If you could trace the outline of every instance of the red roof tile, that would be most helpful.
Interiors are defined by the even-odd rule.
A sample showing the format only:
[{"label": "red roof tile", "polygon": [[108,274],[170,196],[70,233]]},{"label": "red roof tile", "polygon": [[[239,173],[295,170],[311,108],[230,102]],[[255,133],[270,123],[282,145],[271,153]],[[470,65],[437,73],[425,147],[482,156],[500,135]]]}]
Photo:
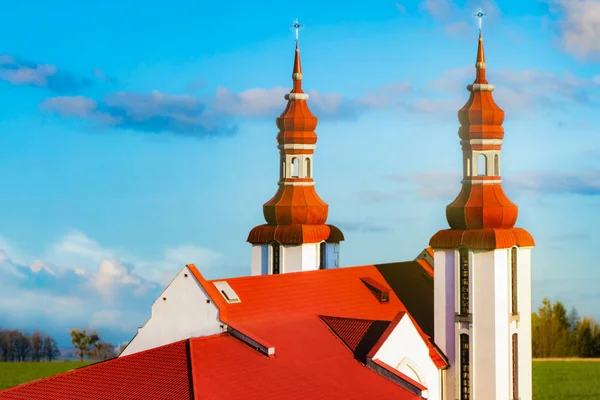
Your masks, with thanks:
[{"label": "red roof tile", "polygon": [[[357,361],[359,352],[363,358],[398,312],[407,312],[398,297],[391,291],[388,303],[380,303],[360,279],[366,277],[385,287],[385,280],[374,266],[225,279],[241,299],[240,303],[228,304],[210,281],[205,280],[193,265],[189,265],[191,272],[217,305],[221,321],[245,335],[268,343],[275,351],[273,357],[268,357],[236,337],[226,334],[191,339],[127,356],[33,383],[0,393],[0,399],[87,399],[191,399],[257,399],[284,398],[288,400],[341,398],[348,399],[382,398],[417,399],[417,395]],[[338,336],[334,335],[318,315],[334,316],[325,318]],[[353,355],[344,343],[355,350]]]},{"label": "red roof tile", "polygon": [[96,364],[8,389],[0,392],[0,400],[114,400],[118,399],[137,400],[193,400],[189,377],[187,341],[181,341],[146,351]]},{"label": "red roof tile", "polygon": [[353,351],[355,351],[360,342],[375,321],[371,320],[367,320],[344,318],[337,317],[321,316],[321,318],[334,333]]}]

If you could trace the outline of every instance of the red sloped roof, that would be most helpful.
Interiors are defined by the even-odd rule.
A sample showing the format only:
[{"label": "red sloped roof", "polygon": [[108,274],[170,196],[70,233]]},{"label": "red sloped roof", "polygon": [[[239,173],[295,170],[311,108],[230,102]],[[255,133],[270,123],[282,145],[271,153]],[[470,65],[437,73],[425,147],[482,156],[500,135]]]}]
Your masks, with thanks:
[{"label": "red sloped roof", "polygon": [[371,320],[367,320],[343,318],[337,317],[321,316],[321,318],[327,325],[342,341],[345,344],[353,351],[355,351],[359,344],[375,321]]},{"label": "red sloped roof", "polygon": [[175,343],[78,369],[52,377],[39,380],[12,388],[0,392],[0,400],[115,400],[119,399],[136,400],[193,400],[189,377],[187,340]]},{"label": "red sloped roof", "polygon": [[[372,266],[226,279],[242,302],[228,304],[211,281],[205,280],[194,266],[188,266],[220,310],[220,320],[246,336],[274,348],[274,355],[268,357],[236,337],[226,334],[191,339],[134,354],[1,392],[0,399],[84,400],[193,399],[203,400],[240,399],[244,400],[282,398],[289,400],[342,398],[347,399],[383,398],[418,399],[417,395],[357,361],[355,356],[323,322],[320,315],[346,318],[346,331],[342,336],[366,354],[385,329],[377,329],[376,338],[365,343],[365,338],[376,324],[393,320],[398,313],[407,311],[396,295],[390,291],[389,302],[380,303],[360,278],[369,278],[381,285],[386,283],[376,267]],[[365,335],[356,343],[366,325],[351,330],[347,323],[351,319],[373,320]],[[337,332],[344,329],[337,323]]]},{"label": "red sloped roof", "polygon": [[280,344],[276,349],[276,357],[268,358],[237,339],[227,335],[206,340],[201,338],[191,339],[190,352],[195,399],[208,400],[238,399],[249,400],[259,399],[314,400],[329,400],[333,399],[362,400],[368,398],[415,400],[421,398],[406,389],[357,362],[338,339],[328,331],[326,326],[315,317],[319,325],[319,330],[306,329],[304,324],[299,325],[291,347]]}]

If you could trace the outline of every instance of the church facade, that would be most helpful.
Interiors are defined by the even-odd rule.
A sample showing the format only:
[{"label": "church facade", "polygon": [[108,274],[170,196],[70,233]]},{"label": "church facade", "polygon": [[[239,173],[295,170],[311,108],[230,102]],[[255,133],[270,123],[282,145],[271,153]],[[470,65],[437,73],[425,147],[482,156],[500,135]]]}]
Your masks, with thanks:
[{"label": "church facade", "polygon": [[317,119],[308,108],[308,95],[302,91],[302,70],[297,42],[292,75],[293,88],[287,96],[287,107],[278,119],[279,179],[277,193],[262,207],[266,223],[253,228],[248,235],[251,251],[251,276],[207,281],[193,264],[185,266],[153,304],[150,317],[118,358],[0,392],[0,400],[60,398],[79,399],[271,399],[363,399],[369,397],[392,399],[479,400],[531,400],[531,251],[535,244],[529,232],[515,226],[519,208],[503,192],[500,172],[504,113],[492,100],[493,85],[487,83],[483,39],[479,34],[474,83],[468,86],[469,100],[459,112],[459,135],[463,153],[463,181],[459,195],[445,210],[449,227],[434,234],[427,248],[411,261],[386,264],[339,268],[340,243],[345,239],[339,228],[327,224],[328,206],[317,194],[313,177]]}]

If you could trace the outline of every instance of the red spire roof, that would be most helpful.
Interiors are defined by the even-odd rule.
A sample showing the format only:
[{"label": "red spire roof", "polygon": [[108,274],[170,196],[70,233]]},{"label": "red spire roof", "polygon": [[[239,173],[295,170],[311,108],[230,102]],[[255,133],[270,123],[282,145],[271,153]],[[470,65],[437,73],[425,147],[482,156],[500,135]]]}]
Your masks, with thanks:
[{"label": "red spire roof", "polygon": [[[534,246],[533,238],[525,231],[519,230],[518,234],[500,234],[496,231],[513,229],[518,217],[518,207],[504,193],[499,171],[499,160],[504,132],[502,125],[504,118],[504,112],[494,101],[492,95],[494,88],[486,79],[486,63],[482,36],[480,31],[476,63],[476,79],[472,85],[466,86],[471,97],[458,113],[460,123],[459,136],[462,140],[463,152],[465,156],[465,173],[462,189],[459,195],[446,209],[447,219],[452,230],[481,230],[479,235],[461,235],[440,232],[433,237],[430,243],[431,247],[456,247],[459,243],[473,248],[521,246]],[[483,167],[484,173],[477,175],[478,167]],[[484,166],[476,166],[476,162],[483,162]],[[472,238],[466,243],[464,237]]]},{"label": "red spire roof", "polygon": [[328,214],[328,205],[316,193],[312,176],[312,157],[317,139],[315,131],[318,121],[308,107],[307,100],[309,96],[302,89],[302,71],[299,46],[296,41],[295,55],[292,75],[293,89],[285,97],[288,102],[284,112],[275,120],[279,131],[277,139],[281,155],[281,171],[278,191],[262,208],[267,224],[255,227],[249,234],[248,241],[253,244],[266,243],[274,241],[284,244],[317,243],[322,241],[337,242],[344,240],[343,235],[338,228],[325,224]]}]

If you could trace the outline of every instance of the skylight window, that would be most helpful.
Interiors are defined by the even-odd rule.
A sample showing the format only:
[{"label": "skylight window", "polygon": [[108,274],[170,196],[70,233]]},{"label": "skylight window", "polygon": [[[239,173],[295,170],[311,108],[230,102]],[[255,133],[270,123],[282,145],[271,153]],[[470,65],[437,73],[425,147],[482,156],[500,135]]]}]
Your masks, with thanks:
[{"label": "skylight window", "polygon": [[240,303],[241,301],[239,297],[226,281],[220,281],[218,282],[214,282],[214,284],[217,289],[228,303]]}]

